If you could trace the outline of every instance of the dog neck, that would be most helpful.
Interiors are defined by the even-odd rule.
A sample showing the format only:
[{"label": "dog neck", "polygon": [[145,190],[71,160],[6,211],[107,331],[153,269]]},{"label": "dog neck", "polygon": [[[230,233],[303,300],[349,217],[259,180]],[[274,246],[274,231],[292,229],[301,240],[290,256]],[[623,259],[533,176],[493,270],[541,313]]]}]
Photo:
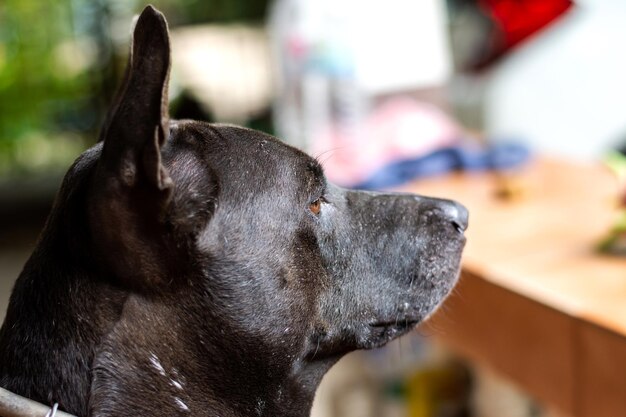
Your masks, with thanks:
[{"label": "dog neck", "polygon": [[202,304],[193,302],[193,293],[181,293],[171,297],[145,297],[133,295],[127,298],[120,319],[101,344],[94,360],[91,405],[96,409],[108,410],[112,414],[144,414],[156,406],[166,414],[188,412],[192,415],[205,416],[246,417],[251,416],[300,417],[310,412],[315,391],[323,375],[334,361],[309,363],[299,359],[286,360],[287,355],[266,355],[267,349],[257,340],[236,338],[236,330],[218,317],[208,320]]},{"label": "dog neck", "polygon": [[59,403],[62,409],[78,415],[86,415],[91,382],[91,366],[95,351],[101,339],[119,318],[127,294],[108,283],[93,267],[93,259],[89,257],[83,206],[87,176],[83,174],[96,160],[87,155],[77,162],[65,179],[37,246],[16,282],[0,334],[0,385],[20,395],[45,404]]}]

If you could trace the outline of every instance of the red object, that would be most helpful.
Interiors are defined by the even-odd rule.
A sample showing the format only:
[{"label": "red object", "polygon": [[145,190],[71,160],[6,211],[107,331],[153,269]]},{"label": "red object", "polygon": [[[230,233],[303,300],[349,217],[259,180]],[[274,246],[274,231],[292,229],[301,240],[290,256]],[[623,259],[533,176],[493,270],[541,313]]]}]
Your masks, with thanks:
[{"label": "red object", "polygon": [[522,41],[548,25],[568,10],[574,3],[570,0],[478,0],[479,6],[494,22],[496,29],[495,45],[487,61],[491,62]]}]

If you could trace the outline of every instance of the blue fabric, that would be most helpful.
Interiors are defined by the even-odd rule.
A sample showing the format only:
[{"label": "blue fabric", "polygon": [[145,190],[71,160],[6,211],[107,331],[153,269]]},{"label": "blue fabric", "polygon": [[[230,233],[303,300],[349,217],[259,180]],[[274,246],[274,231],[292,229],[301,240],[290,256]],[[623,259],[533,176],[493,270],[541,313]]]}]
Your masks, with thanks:
[{"label": "blue fabric", "polygon": [[397,186],[418,178],[440,174],[455,170],[473,171],[510,168],[520,165],[528,160],[531,154],[527,147],[518,143],[495,143],[480,149],[456,146],[439,149],[429,154],[416,158],[397,161],[391,163],[377,171],[364,182],[352,186],[350,188],[370,190]]}]

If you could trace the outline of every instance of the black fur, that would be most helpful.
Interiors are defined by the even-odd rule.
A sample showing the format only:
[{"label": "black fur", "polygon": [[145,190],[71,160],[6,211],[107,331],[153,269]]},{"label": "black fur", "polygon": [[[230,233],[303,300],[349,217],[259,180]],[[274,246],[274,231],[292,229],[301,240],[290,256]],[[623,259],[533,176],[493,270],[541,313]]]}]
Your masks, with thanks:
[{"label": "black fur", "polygon": [[[16,283],[0,338],[0,386],[48,405],[56,402],[69,413],[94,416],[161,415],[301,417],[309,413],[315,390],[325,372],[346,352],[380,346],[411,329],[430,314],[445,297],[457,279],[468,212],[457,203],[411,195],[366,193],[339,189],[326,182],[321,166],[313,159],[267,135],[244,128],[191,121],[169,122],[166,109],[169,50],[167,27],[163,16],[149,5],[137,21],[127,79],[101,133],[103,141],[79,157],[66,176],[37,247]],[[310,205],[321,198],[319,215]]]}]

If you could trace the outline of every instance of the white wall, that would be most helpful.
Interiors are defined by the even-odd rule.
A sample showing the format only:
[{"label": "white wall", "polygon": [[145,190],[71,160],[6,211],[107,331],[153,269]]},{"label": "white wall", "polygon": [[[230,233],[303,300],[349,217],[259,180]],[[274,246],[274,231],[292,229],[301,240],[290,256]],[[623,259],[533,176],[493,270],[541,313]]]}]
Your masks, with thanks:
[{"label": "white wall", "polygon": [[626,0],[585,0],[576,2],[576,6],[558,22],[525,44],[506,59],[490,74],[485,97],[485,129],[491,136],[514,135],[526,140],[535,149],[548,153],[586,159],[600,156],[608,148],[626,135]]}]

